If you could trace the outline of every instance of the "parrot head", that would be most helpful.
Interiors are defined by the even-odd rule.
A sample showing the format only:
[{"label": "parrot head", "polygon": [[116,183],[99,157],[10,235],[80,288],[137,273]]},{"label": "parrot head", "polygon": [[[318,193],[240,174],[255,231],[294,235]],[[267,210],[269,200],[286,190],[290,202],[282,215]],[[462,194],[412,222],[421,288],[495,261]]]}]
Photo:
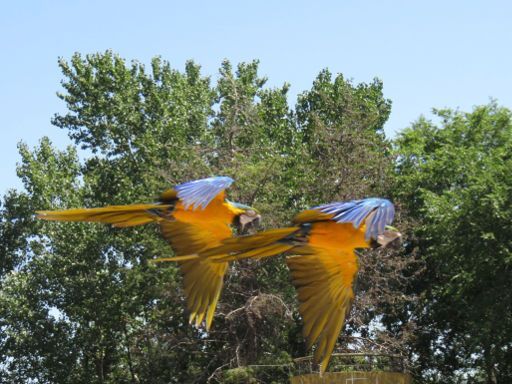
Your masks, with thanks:
[{"label": "parrot head", "polygon": [[240,234],[246,233],[251,229],[258,227],[261,219],[260,213],[254,208],[244,204],[232,202],[229,203],[234,206],[239,210],[241,210],[239,214],[235,216],[234,223],[238,230]]},{"label": "parrot head", "polygon": [[377,240],[373,239],[371,241],[371,247],[376,248],[383,247],[381,248],[395,247],[401,243],[402,234],[395,228],[386,224],[383,234],[378,235]]}]

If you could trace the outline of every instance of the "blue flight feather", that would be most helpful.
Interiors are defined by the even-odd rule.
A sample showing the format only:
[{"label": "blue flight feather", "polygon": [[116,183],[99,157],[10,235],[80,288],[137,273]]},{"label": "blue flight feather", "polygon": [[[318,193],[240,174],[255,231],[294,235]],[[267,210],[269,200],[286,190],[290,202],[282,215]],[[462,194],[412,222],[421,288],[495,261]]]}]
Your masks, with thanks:
[{"label": "blue flight feather", "polygon": [[339,223],[352,223],[356,229],[360,227],[366,221],[366,227],[365,238],[368,242],[371,237],[376,240],[378,236],[384,232],[386,225],[390,225],[394,218],[395,210],[393,205],[389,200],[380,198],[367,198],[367,199],[348,201],[349,202],[336,202],[318,206],[314,208],[324,213],[335,215],[331,219]]},{"label": "blue flight feather", "polygon": [[177,186],[174,188],[177,192],[177,196],[183,203],[186,210],[191,206],[193,211],[200,207],[203,209],[220,193],[231,185],[234,181],[232,178],[223,176],[217,176],[213,177],[186,182]]}]

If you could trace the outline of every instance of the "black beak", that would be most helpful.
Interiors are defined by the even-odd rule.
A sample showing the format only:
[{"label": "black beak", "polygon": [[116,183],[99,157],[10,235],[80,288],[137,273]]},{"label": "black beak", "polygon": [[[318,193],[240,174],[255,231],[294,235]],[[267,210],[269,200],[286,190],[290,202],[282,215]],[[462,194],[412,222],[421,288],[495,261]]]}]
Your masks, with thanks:
[{"label": "black beak", "polygon": [[402,235],[400,232],[396,231],[386,230],[383,234],[379,235],[375,243],[377,243],[377,247],[390,248],[398,247],[401,243]]},{"label": "black beak", "polygon": [[240,230],[241,234],[246,234],[250,229],[258,227],[260,223],[261,219],[261,215],[257,215],[252,217],[250,217],[246,215],[241,215],[239,219],[240,226]]}]

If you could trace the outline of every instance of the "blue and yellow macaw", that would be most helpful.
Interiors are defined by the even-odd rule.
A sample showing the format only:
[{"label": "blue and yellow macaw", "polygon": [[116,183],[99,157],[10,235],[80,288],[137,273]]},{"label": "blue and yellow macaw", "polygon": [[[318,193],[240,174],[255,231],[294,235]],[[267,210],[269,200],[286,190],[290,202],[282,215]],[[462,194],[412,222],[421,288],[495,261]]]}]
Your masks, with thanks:
[{"label": "blue and yellow macaw", "polygon": [[242,204],[231,202],[225,198],[225,191],[234,181],[228,177],[212,177],[181,184],[162,193],[158,202],[147,204],[122,205],[88,209],[82,208],[59,211],[37,211],[38,218],[46,220],[84,222],[98,222],[110,224],[115,227],[130,227],[155,222],[160,226],[164,238],[170,243],[177,257],[157,259],[154,261],[177,261],[183,275],[184,287],[188,309],[190,313],[190,323],[200,326],[205,319],[205,330],[209,330],[222,287],[228,262],[213,262],[206,258],[191,256],[221,245],[223,240],[233,237],[232,225],[242,229],[257,224],[261,218],[258,211],[251,207]]},{"label": "blue and yellow macaw", "polygon": [[338,336],[342,328],[354,297],[353,285],[358,268],[358,262],[355,250],[359,248],[371,248],[388,245],[401,237],[400,233],[394,228],[389,226],[394,218],[394,207],[388,200],[377,198],[333,203],[319,206],[299,213],[294,219],[295,226],[287,228],[274,229],[247,236],[225,240],[222,245],[205,252],[200,256],[223,262],[248,258],[263,258],[284,253],[288,255],[286,262],[291,271],[292,281],[297,291],[300,303],[299,310],[304,322],[303,333],[306,340],[308,349],[315,345],[314,359],[320,366],[320,373],[324,372],[328,364]]}]

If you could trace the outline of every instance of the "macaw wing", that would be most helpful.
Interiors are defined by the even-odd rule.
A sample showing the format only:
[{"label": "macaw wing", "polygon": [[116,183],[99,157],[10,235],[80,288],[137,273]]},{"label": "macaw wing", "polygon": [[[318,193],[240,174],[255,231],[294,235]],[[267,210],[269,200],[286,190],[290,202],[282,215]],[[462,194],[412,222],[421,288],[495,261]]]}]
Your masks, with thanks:
[{"label": "macaw wing", "polygon": [[99,222],[109,224],[115,227],[127,227],[141,225],[160,220],[171,213],[175,205],[171,204],[150,203],[152,204],[136,204],[130,205],[108,206],[97,208],[80,208],[56,211],[37,211],[37,218],[52,221],[92,222]]},{"label": "macaw wing", "polygon": [[304,321],[303,333],[306,340],[308,349],[315,345],[314,360],[320,364],[320,371],[324,372],[327,366],[337,339],[340,333],[354,297],[353,282],[358,269],[356,255],[350,251],[314,247],[306,245],[295,250],[296,256],[289,256],[286,261],[291,271],[293,283],[297,291],[300,304],[299,309]]},{"label": "macaw wing", "polygon": [[314,209],[309,209],[302,211],[295,216],[293,220],[294,223],[298,224],[311,223],[317,221],[331,220],[334,216],[333,214],[325,213],[317,209],[313,208]]},{"label": "macaw wing", "polygon": [[[205,320],[207,331],[210,328],[223,283],[223,279],[228,266],[228,262],[214,262],[202,257],[195,257],[188,260],[177,262],[183,275],[184,290],[186,295],[187,307],[190,312],[190,322],[198,326]],[[220,245],[221,240],[232,235],[232,231],[228,226],[218,222],[190,223],[178,221],[161,221],[160,224],[163,236],[170,244],[178,256],[198,254],[201,250]]]},{"label": "macaw wing", "polygon": [[187,182],[174,187],[177,197],[182,203],[185,209],[192,207],[192,211],[200,207],[204,210],[213,199],[217,197],[224,201],[224,190],[228,188],[233,182],[233,178],[222,176],[218,176],[197,180]]},{"label": "macaw wing", "polygon": [[367,241],[371,238],[377,240],[378,235],[383,233],[386,225],[390,225],[393,220],[395,212],[393,204],[389,200],[380,198],[367,198],[367,199],[348,201],[349,202],[336,202],[315,207],[314,209],[326,214],[332,215],[332,220],[341,223],[352,223],[357,230],[364,222],[366,226],[365,238]]}]

